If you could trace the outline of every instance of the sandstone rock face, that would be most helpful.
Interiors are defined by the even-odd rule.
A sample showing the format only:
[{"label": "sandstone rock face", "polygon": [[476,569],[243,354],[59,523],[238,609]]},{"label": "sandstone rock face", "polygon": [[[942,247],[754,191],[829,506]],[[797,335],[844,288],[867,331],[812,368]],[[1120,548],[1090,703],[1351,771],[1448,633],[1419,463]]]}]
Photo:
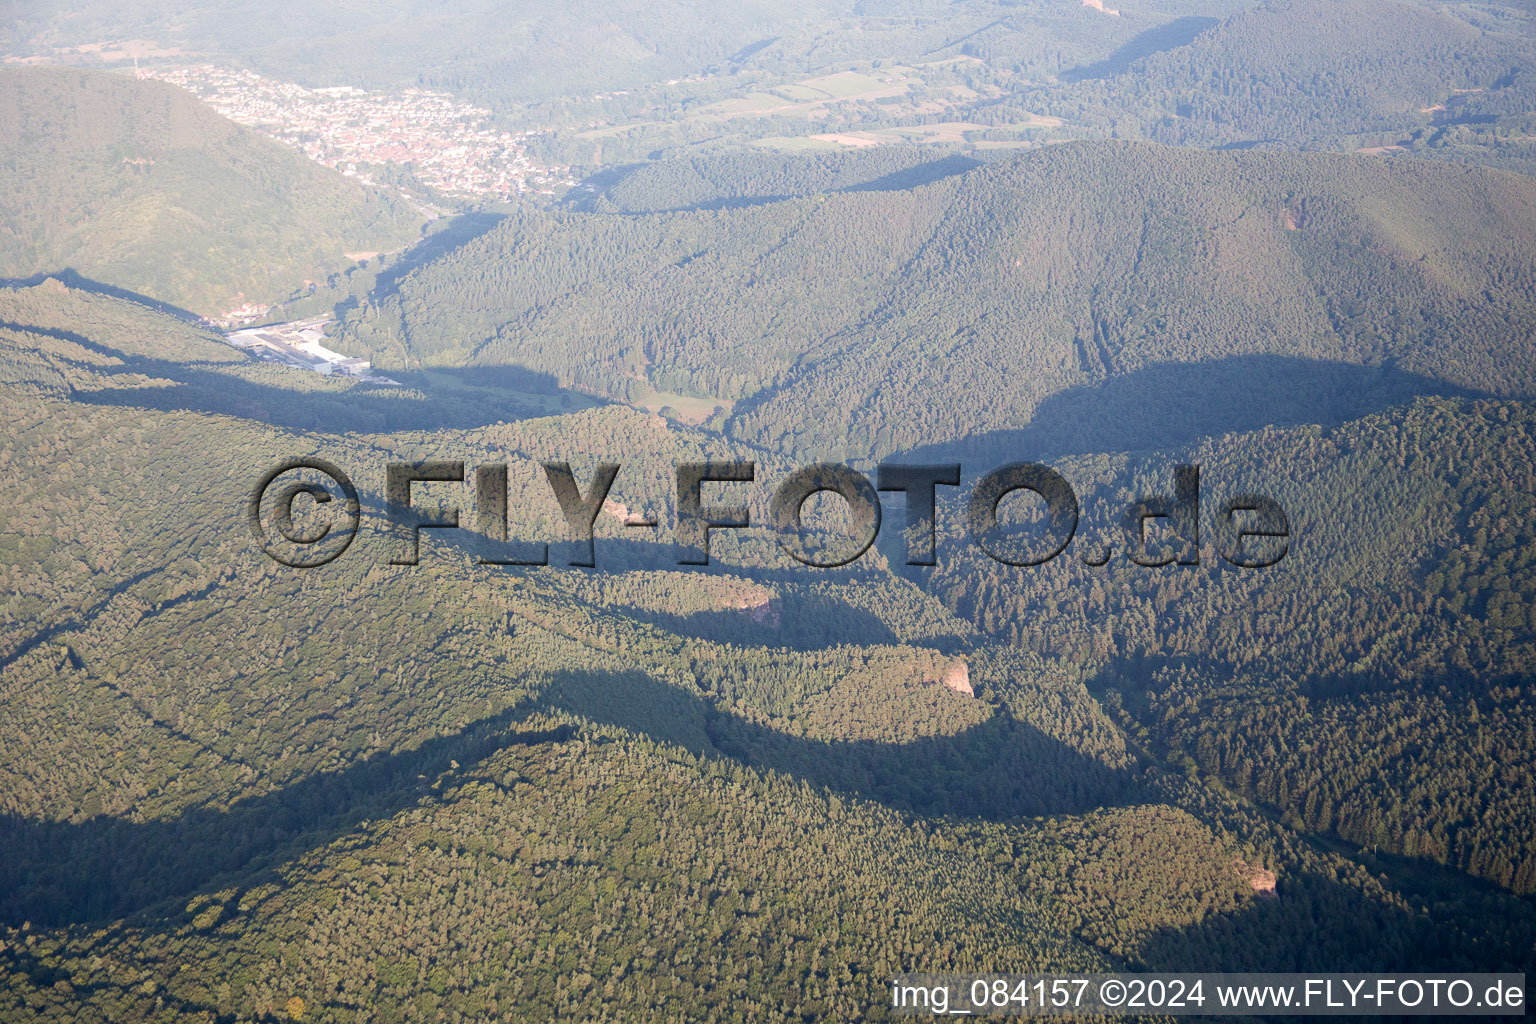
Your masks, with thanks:
[{"label": "sandstone rock face", "polygon": [[974,696],[974,691],[969,679],[968,664],[962,660],[957,660],[946,667],[940,679],[941,683],[950,690],[969,696]]},{"label": "sandstone rock face", "polygon": [[1234,866],[1240,875],[1244,877],[1253,891],[1259,896],[1272,899],[1277,897],[1276,887],[1277,877],[1273,871],[1261,867],[1249,865],[1244,861],[1240,859],[1234,861]]},{"label": "sandstone rock face", "polygon": [[641,517],[622,503],[606,497],[602,504],[603,511],[616,519],[622,524],[626,526],[638,521]]},{"label": "sandstone rock face", "polygon": [[724,608],[743,611],[755,622],[777,628],[781,625],[780,601],[778,597],[762,592],[746,592],[730,596],[724,603]]}]

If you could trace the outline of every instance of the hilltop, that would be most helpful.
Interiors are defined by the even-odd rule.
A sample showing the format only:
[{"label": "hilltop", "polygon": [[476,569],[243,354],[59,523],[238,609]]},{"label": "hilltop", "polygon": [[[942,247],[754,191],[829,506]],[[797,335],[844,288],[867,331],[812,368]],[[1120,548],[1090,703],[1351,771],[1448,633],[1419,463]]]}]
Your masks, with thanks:
[{"label": "hilltop", "polygon": [[47,67],[0,70],[0,133],[8,143],[0,162],[0,275],[18,278],[70,269],[92,280],[208,316],[244,303],[281,301],[307,280],[323,280],[351,263],[344,252],[391,250],[416,237],[415,213],[215,113],[189,94],[170,86],[116,74]]}]

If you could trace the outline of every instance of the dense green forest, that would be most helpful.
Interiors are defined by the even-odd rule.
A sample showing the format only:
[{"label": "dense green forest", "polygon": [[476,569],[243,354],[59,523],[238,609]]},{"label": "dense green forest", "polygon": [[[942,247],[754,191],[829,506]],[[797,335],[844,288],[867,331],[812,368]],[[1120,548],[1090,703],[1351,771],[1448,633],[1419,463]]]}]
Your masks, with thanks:
[{"label": "dense green forest", "polygon": [[[889,978],[904,971],[1524,971],[1536,958],[1536,89],[1536,18],[1523,3],[1266,0],[967,0],[612,3],[222,5],[44,0],[0,24],[0,56],[113,66],[137,39],[148,63],[212,62],[311,85],[436,89],[485,106],[530,158],[586,177],[569,194],[490,203],[433,219],[229,121],[172,87],[96,69],[0,69],[0,479],[0,1021],[790,1021],[887,1019]],[[886,491],[879,541],[847,566],[816,570],[791,559],[769,528],[775,486],[810,461],[961,463],[961,485],[937,488],[935,566],[905,565],[904,498]],[[260,474],[294,455],[342,466],[361,492],[357,542],[319,569],[280,566],[253,539],[247,504]],[[967,515],[980,476],[1008,462],[1045,462],[1071,485],[1081,513],[1060,557],[1026,568],[987,557]],[[414,566],[386,515],[386,465],[428,459],[506,466],[507,538],[547,549],[547,566],[507,565],[475,477],[415,485],[417,506],[458,510],[462,529],[422,531]],[[391,380],[332,377],[247,356],[193,315],[287,299],[281,318],[333,316],[324,343],[373,361]],[[707,484],[704,501],[747,506],[751,527],[711,533],[709,566],[679,560],[677,465],[751,460],[753,481]],[[1199,559],[1135,565],[1136,545],[1176,555],[1170,522],[1126,526],[1134,502],[1174,494],[1178,466],[1199,466]],[[546,476],[558,461],[585,487],[605,462],[620,466],[585,562]],[[1240,495],[1267,495],[1286,513],[1285,558],[1241,568],[1242,520],[1225,506]],[[1040,516],[1020,494],[998,505],[1003,545],[1037,542]],[[836,538],[849,519],[827,495],[805,505],[811,532]],[[293,506],[301,527],[329,520],[307,499]]]},{"label": "dense green forest", "polygon": [[1121,544],[1114,515],[1138,494],[1170,492],[1169,464],[1201,465],[1208,557],[1223,542],[1220,503],[1226,494],[1258,491],[1275,497],[1289,511],[1295,546],[1272,570],[1241,572],[1220,564],[1150,573],[1130,565],[1097,570],[1067,558],[1025,573],[989,562],[964,541],[959,509],[950,512],[949,559],[933,572],[932,587],[945,603],[987,633],[1090,669],[1089,687],[1176,759],[1268,804],[1296,827],[1450,865],[1524,893],[1536,890],[1532,779],[1498,767],[1520,761],[1530,739],[1529,681],[1536,640],[1532,578],[1533,432],[1527,403],[1424,399],[1344,424],[1232,435],[1187,447],[1118,457],[1079,456],[1062,463],[1087,512],[1076,545]]},{"label": "dense green forest", "polygon": [[[670,514],[670,466],[688,458],[756,457],[770,479],[793,464],[706,430],[612,404],[554,417],[475,405],[450,378],[408,395],[247,362],[203,333],[133,303],[51,283],[2,293],[7,477],[18,481],[0,525],[9,598],[3,676],[0,938],[8,1016],[48,1018],[484,1019],[488,1014],[660,1020],[681,1003],[698,1019],[878,1016],[884,976],[904,969],[1486,967],[1525,963],[1536,937],[1530,897],[1455,881],[1458,868],[1519,892],[1529,890],[1528,688],[1518,680],[1533,628],[1503,612],[1474,648],[1461,636],[1490,606],[1530,608],[1523,575],[1485,572],[1489,560],[1530,558],[1520,508],[1490,505],[1484,491],[1531,495],[1524,404],[1428,398],[1333,427],[1271,428],[1134,456],[1080,455],[1062,462],[1089,510],[1162,487],[1165,462],[1201,461],[1211,490],[1268,487],[1294,511],[1298,553],[1276,573],[1085,570],[1073,560],[1032,571],[976,566],[942,508],[939,568],[927,579],[894,573],[879,550],[844,571],[797,570],[761,538],[717,539],[711,571],[682,571],[605,518],[597,530],[601,571],[486,568],[452,538],[426,540],[420,568],[388,567],[389,540],[370,519],[355,552],[313,574],[282,569],[253,549],[240,512],[250,481],[275,458],[300,450],[355,468],[366,497],[389,459],[441,456],[509,461],[519,535],[559,539],[554,506],[533,470],[539,459],[616,460],[629,467],[614,494],[631,507]],[[328,423],[376,423],[342,431],[287,419],[314,400]],[[1460,603],[1420,590],[1403,585],[1434,573]],[[973,696],[939,682],[964,662]],[[1318,600],[1331,577],[1353,581],[1339,598]],[[1088,511],[1084,540],[1113,518]],[[1405,728],[1442,740],[1397,745]],[[1273,871],[1277,897],[1253,887]]]},{"label": "dense green forest", "polygon": [[[382,364],[515,365],[614,400],[644,403],[656,392],[679,393],[722,408],[719,424],[733,438],[775,450],[819,457],[872,457],[1032,426],[1037,447],[1096,446],[1112,406],[1162,394],[1174,380],[1209,397],[1193,409],[1171,396],[1167,411],[1205,419],[1188,427],[1200,434],[1235,423],[1300,422],[1347,413],[1362,397],[1355,388],[1337,388],[1337,410],[1313,387],[1286,388],[1335,363],[1399,396],[1430,387],[1519,397],[1533,393],[1528,341],[1535,321],[1536,192],[1524,176],[1441,165],[1334,156],[1213,153],[1129,143],[1076,143],[949,174],[912,188],[838,187],[795,198],[722,209],[672,210],[655,168],[621,201],[668,211],[654,214],[519,211],[460,249],[405,276],[396,289],[348,312],[341,337]],[[757,179],[748,161],[687,162],[672,168],[680,205],[708,205],[708,196],[790,194],[837,180],[839,168],[812,163],[795,175],[770,158]],[[842,168],[850,179],[892,166]],[[1051,401],[1073,388],[1081,399]]]},{"label": "dense green forest", "polygon": [[345,252],[392,250],[415,240],[417,214],[404,204],[369,191],[253,131],[222,118],[180,89],[119,75],[58,68],[8,68],[0,72],[0,132],[8,141],[0,155],[0,276],[20,278],[69,270],[88,279],[203,315],[216,315],[249,302],[264,305],[286,299],[309,279],[321,281],[351,263]]},{"label": "dense green forest", "polygon": [[[1384,144],[1429,127],[1477,121],[1462,103],[1487,91],[1506,96],[1520,88],[1514,80],[1531,63],[1533,43],[1527,26],[1511,20],[1463,20],[1452,11],[1385,0],[1340,4],[1317,0],[1272,0],[1206,28],[1185,45],[1166,48],[1127,62],[1111,60],[1067,74],[1073,88],[1024,95],[1028,99],[1049,99],[1045,111],[1072,119],[1112,119],[1119,126],[1138,125],[1147,138],[1201,147],[1271,144],[1335,149]],[[1384,132],[1382,143],[1361,141]]]}]

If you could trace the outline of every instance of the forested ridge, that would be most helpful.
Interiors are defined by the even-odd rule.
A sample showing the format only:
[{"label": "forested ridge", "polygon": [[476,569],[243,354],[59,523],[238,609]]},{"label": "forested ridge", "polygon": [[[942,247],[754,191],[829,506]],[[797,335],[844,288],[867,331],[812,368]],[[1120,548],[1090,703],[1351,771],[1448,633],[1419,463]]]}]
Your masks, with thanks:
[{"label": "forested ridge", "polygon": [[1125,65],[1083,68],[1073,90],[1056,95],[1052,110],[1067,114],[1077,105],[1125,118],[1129,110],[1143,114],[1149,139],[1198,146],[1278,143],[1323,148],[1376,133],[1389,133],[1391,142],[1436,122],[1437,107],[1459,93],[1507,90],[1530,61],[1532,41],[1518,26],[1495,20],[1481,26],[1435,6],[1378,0],[1338,5],[1320,0],[1271,0],[1212,24],[1185,45],[1158,50]]},{"label": "forested ridge", "polygon": [[[754,541],[719,538],[711,572],[664,570],[608,524],[597,531],[605,571],[487,569],[461,544],[426,539],[420,568],[387,567],[388,539],[368,525],[355,553],[313,574],[280,569],[252,548],[239,511],[251,477],[295,446],[356,468],[427,455],[509,460],[523,535],[560,537],[532,459],[614,457],[636,468],[616,497],[664,513],[671,466],[687,458],[755,456],[772,475],[794,464],[707,431],[615,405],[544,418],[465,406],[452,389],[422,392],[442,419],[370,432],[293,434],[284,403],[335,394],[316,414],[387,422],[403,395],[268,366],[258,374],[203,333],[122,300],[50,284],[4,292],[8,471],[24,483],[6,512],[9,629],[0,766],[7,776],[0,900],[10,1013],[66,1019],[215,1015],[314,1019],[573,1014],[600,1019],[659,1019],[681,1000],[706,1019],[750,1006],[764,1019],[881,1014],[876,982],[895,970],[1214,966],[1377,969],[1521,963],[1534,941],[1529,898],[1394,866],[1392,852],[1528,889],[1529,733],[1518,674],[1532,631],[1507,612],[1520,573],[1475,581],[1464,567],[1525,557],[1517,512],[1490,497],[1527,493],[1523,402],[1425,398],[1333,426],[1268,429],[1135,456],[1081,454],[1059,462],[1085,501],[1084,542],[1111,527],[1113,503],[1166,486],[1165,463],[1200,461],[1211,489],[1268,487],[1297,515],[1297,553],[1272,574],[1189,570],[985,569],[940,509],[941,566],[930,579],[894,574],[880,551],[840,575],[775,569]],[[1363,669],[1319,577],[1351,578]],[[1402,603],[1412,581],[1438,572],[1443,597]],[[1462,634],[1491,606],[1503,624],[1472,647]],[[938,680],[963,660],[976,696],[952,692]],[[1278,898],[1254,891],[1260,871],[1276,873]],[[1460,663],[1454,685],[1423,669]]]},{"label": "forested ridge", "polygon": [[[731,209],[633,215],[519,212],[453,254],[406,275],[395,292],[348,314],[342,337],[382,363],[515,364],[610,398],[638,403],[657,391],[699,396],[731,409],[721,425],[732,436],[775,450],[866,458],[1027,425],[1050,396],[1075,386],[1177,375],[1176,366],[1192,364],[1189,380],[1229,388],[1222,362],[1263,355],[1308,362],[1390,367],[1449,387],[1515,397],[1532,392],[1526,341],[1533,319],[1531,238],[1536,229],[1536,194],[1521,176],[1423,163],[1390,163],[1328,155],[1218,154],[1125,143],[1078,143],[959,173],[910,189],[839,191]],[[679,166],[683,195],[696,196],[699,167]],[[766,194],[794,189],[769,162]]]}]

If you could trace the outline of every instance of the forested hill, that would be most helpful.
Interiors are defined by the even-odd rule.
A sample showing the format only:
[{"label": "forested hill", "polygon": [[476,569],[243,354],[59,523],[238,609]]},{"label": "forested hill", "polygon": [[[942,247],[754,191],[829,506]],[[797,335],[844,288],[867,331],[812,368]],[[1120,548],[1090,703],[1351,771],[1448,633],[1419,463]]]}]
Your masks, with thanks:
[{"label": "forested hill", "polygon": [[0,27],[0,45],[74,45],[112,38],[148,38],[192,53],[225,53],[263,73],[310,84],[353,84],[373,88],[423,85],[464,94],[497,107],[534,100],[634,89],[682,78],[747,70],[786,74],[876,58],[914,60],[933,53],[954,53],[969,43],[999,48],[1009,59],[1038,64],[1095,60],[1150,23],[1193,8],[1225,15],[1241,8],[1243,0],[1141,0],[1145,18],[1111,19],[1072,0],[912,0],[897,7],[875,7],[850,0],[752,0],[730,4],[682,0],[527,0],[514,9],[462,0],[427,5],[411,0],[385,0],[368,6],[365,16],[346,0],[324,0],[299,7],[260,6],[194,9],[164,0],[37,0]]},{"label": "forested hill", "polygon": [[1130,63],[1105,62],[1064,76],[1076,86],[1071,103],[1135,110],[1142,101],[1150,105],[1141,111],[1153,139],[1197,146],[1274,143],[1339,148],[1349,136],[1376,131],[1403,132],[1441,111],[1449,96],[1507,89],[1536,52],[1536,43],[1527,35],[1498,31],[1504,24],[1490,17],[1489,31],[1430,7],[1390,0],[1271,0],[1210,27],[1184,46],[1170,47]]},{"label": "forested hill", "polygon": [[[1094,503],[1163,486],[1161,468],[1183,458],[1209,466],[1209,486],[1272,486],[1298,518],[1297,557],[1272,574],[1090,570],[1071,557],[1043,572],[972,563],[947,534],[934,598],[873,562],[835,574],[747,565],[733,540],[717,536],[712,570],[684,571],[605,514],[598,528],[599,571],[530,569],[486,566],[440,530],[415,568],[386,565],[391,540],[374,512],[347,556],[313,573],[287,571],[254,548],[243,512],[251,480],[286,453],[313,452],[353,472],[368,502],[387,461],[425,455],[508,462],[518,536],[540,537],[557,512],[536,464],[552,456],[621,462],[620,500],[675,521],[665,501],[676,462],[747,454],[729,440],[613,405],[539,417],[434,373],[398,390],[251,360],[199,330],[124,300],[51,284],[0,290],[0,412],[13,427],[4,462],[15,485],[0,525],[0,850],[0,1021],[243,1020],[486,1019],[660,1020],[687,1004],[689,1020],[884,1019],[887,979],[901,970],[1382,970],[1519,969],[1533,945],[1531,813],[1529,684],[1485,672],[1529,666],[1533,423],[1523,403],[1433,400],[1324,433],[1313,426],[1236,436],[1132,461],[1094,456],[1057,463]],[[1444,688],[1414,681],[1425,657],[1450,666],[1464,653],[1474,669]],[[1422,858],[1405,868],[1308,832]],[[1219,675],[1195,651],[1242,663]],[[971,693],[941,683],[961,663]],[[1411,584],[1433,568],[1435,598]],[[1505,769],[1488,781],[1487,750]]]},{"label": "forested hill", "polygon": [[[427,5],[408,0],[387,0],[361,9],[343,0],[329,0],[302,6],[192,9],[158,0],[69,5],[45,2],[17,16],[23,31],[51,41],[147,36],[198,52],[228,50],[264,71],[311,81],[355,81],[396,86],[423,84],[519,100],[571,92],[634,87],[660,79],[698,73],[792,24],[850,15],[855,5],[849,0],[762,1],[725,5],[679,0],[657,3],[534,0],[514,8],[461,2]],[[464,39],[476,39],[481,45],[467,49]]]},{"label": "forested hill", "polygon": [[[1205,364],[1198,375],[1216,387],[1201,408],[1222,413],[1234,358],[1280,357],[1298,369],[1329,362],[1381,367],[1430,387],[1526,397],[1536,386],[1528,339],[1536,319],[1536,183],[1518,175],[1429,163],[1311,154],[1205,152],[1118,141],[1061,145],[908,189],[830,192],[736,208],[634,215],[526,212],[402,281],[398,291],[354,312],[346,324],[348,343],[382,361],[524,366],[605,396],[639,403],[660,390],[730,407],[728,429],[738,437],[789,451],[862,456],[1026,426],[1048,396],[1111,379],[1150,386],[1166,364]],[[738,196],[785,189],[779,165],[770,162],[760,190],[743,158],[739,183],[711,186]],[[700,196],[698,164],[678,164],[679,198]],[[643,191],[652,208],[668,206],[661,170],[651,170]]]},{"label": "forested hill", "polygon": [[347,251],[392,250],[415,238],[417,217],[405,204],[386,200],[298,153],[218,115],[189,94],[165,84],[114,74],[48,67],[0,70],[0,235],[0,276],[20,277],[71,269],[91,279],[203,314],[218,313],[247,301],[268,302],[284,299],[307,279],[321,280],[348,265]]}]

